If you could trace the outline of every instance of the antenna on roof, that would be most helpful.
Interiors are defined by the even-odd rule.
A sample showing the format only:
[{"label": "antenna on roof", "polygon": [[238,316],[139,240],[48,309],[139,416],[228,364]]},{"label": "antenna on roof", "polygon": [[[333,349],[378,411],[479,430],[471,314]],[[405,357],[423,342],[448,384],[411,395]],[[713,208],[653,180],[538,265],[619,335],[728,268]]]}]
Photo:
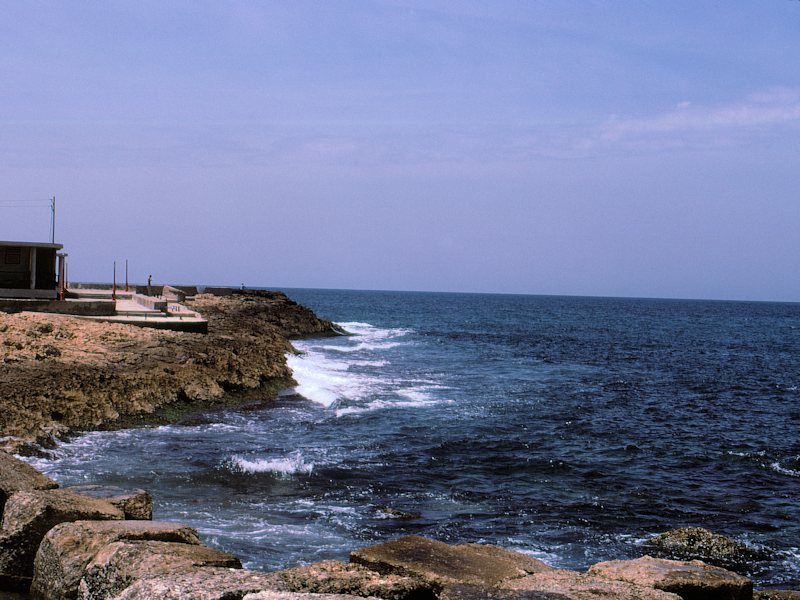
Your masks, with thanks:
[{"label": "antenna on roof", "polygon": [[51,243],[55,244],[55,228],[56,206],[56,198],[54,194],[50,200],[51,206]]}]

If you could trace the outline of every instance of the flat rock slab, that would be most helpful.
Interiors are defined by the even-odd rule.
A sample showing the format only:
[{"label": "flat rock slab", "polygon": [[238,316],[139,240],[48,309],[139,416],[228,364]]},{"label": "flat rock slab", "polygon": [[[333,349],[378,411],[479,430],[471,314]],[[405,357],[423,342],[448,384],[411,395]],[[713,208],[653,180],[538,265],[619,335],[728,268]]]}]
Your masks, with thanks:
[{"label": "flat rock slab", "polygon": [[2,514],[5,503],[12,494],[21,491],[46,490],[58,488],[58,484],[26,463],[5,452],[0,451],[0,514]]},{"label": "flat rock slab", "polygon": [[517,590],[494,588],[489,588],[482,586],[471,584],[454,584],[443,589],[438,596],[440,600],[568,600],[569,596],[560,593],[530,590]]},{"label": "flat rock slab", "polygon": [[[624,581],[615,581],[592,575],[565,570],[554,570],[536,574],[504,583],[502,592],[513,590],[522,593],[545,593],[550,595],[542,598],[562,598],[573,600],[681,600],[679,595]],[[519,600],[528,600],[528,596],[522,595]],[[461,600],[456,597],[450,600]],[[494,598],[491,594],[486,598]],[[538,598],[533,595],[532,600]]]},{"label": "flat rock slab", "polygon": [[123,513],[105,501],[76,495],[65,490],[52,489],[48,490],[22,491],[14,493],[6,502],[2,523],[3,529],[0,533],[0,583],[7,589],[19,590],[25,589],[33,574],[34,557],[41,542],[47,533],[56,525],[66,522],[80,520],[118,520],[123,518]]},{"label": "flat rock slab", "polygon": [[753,600],[800,600],[800,591],[786,590],[763,590],[761,591],[754,591],[753,596]]},{"label": "flat rock slab", "polygon": [[365,597],[374,596],[387,600],[433,600],[436,596],[430,585],[417,578],[390,574],[384,575],[357,564],[350,564],[333,560],[329,560],[306,566],[274,572],[286,586],[287,591],[329,594],[342,594]]},{"label": "flat rock slab", "polygon": [[618,560],[599,563],[591,567],[587,573],[613,580],[625,581],[678,594],[684,599],[701,598],[705,600],[752,600],[752,582],[747,578],[722,568],[708,565],[700,561],[687,562],[653,558],[648,555],[634,560]]},{"label": "flat rock slab", "polygon": [[438,588],[455,583],[468,583],[487,586],[493,586],[507,580],[523,577],[527,574],[552,570],[546,564],[526,555],[491,546],[468,544],[452,546],[441,542],[417,536],[409,536],[354,551],[350,556],[350,562],[362,565],[381,574],[392,574],[418,578]]},{"label": "flat rock slab", "polygon": [[187,569],[194,567],[204,567],[208,566],[241,569],[242,565],[238,558],[225,552],[204,546],[171,542],[139,541],[111,543],[100,550],[86,567],[78,588],[78,596],[84,599],[103,600],[113,597],[140,579]]},{"label": "flat rock slab", "polygon": [[36,554],[33,569],[32,593],[39,598],[61,598],[68,599],[77,597],[79,583],[86,567],[100,550],[113,542],[142,540],[168,542],[195,545],[200,545],[199,535],[193,528],[177,523],[145,521],[129,521],[82,521],[60,524],[49,531],[42,541]]},{"label": "flat rock slab", "polygon": [[291,592],[262,591],[263,592],[251,593],[245,595],[243,600],[354,600],[354,596],[330,594],[295,593]]},{"label": "flat rock slab", "polygon": [[118,600],[231,600],[261,591],[278,592],[288,595],[274,596],[275,600],[306,598],[320,600],[325,597],[307,594],[294,594],[280,590],[280,583],[273,574],[237,569],[229,569],[214,567],[203,567],[190,569],[138,580],[113,599]]},{"label": "flat rock slab", "polygon": [[114,486],[94,485],[83,485],[64,488],[78,494],[106,500],[114,506],[123,511],[125,519],[136,520],[151,520],[153,513],[153,504],[151,495],[146,490],[140,489],[128,490]]}]

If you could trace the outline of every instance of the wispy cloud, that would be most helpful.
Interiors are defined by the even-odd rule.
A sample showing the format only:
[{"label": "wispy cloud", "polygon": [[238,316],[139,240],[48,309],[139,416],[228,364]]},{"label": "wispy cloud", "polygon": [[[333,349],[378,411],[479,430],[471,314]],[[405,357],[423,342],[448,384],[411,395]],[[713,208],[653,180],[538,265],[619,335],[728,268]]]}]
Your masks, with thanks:
[{"label": "wispy cloud", "polygon": [[695,105],[688,101],[680,103],[671,110],[648,117],[638,118],[625,118],[613,117],[599,127],[597,132],[592,136],[591,145],[612,145],[649,142],[661,145],[671,145],[704,142],[708,144],[716,144],[724,140],[730,141],[743,135],[751,135],[754,131],[761,132],[789,125],[800,125],[800,89],[781,88],[753,94],[741,101],[724,105],[712,106]]}]

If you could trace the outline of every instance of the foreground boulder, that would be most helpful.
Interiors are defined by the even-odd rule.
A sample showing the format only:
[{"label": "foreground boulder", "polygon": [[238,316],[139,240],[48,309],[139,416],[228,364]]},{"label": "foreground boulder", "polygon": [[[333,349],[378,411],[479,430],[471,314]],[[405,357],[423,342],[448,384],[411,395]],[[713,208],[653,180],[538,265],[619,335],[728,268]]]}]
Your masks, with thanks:
[{"label": "foreground boulder", "polygon": [[55,526],[62,523],[79,520],[118,520],[123,518],[123,513],[106,501],[80,496],[68,491],[55,489],[39,491],[21,491],[13,494],[6,503],[0,534],[0,585],[3,589],[18,590],[26,590],[31,581],[34,559],[39,545],[47,533]]},{"label": "foreground boulder", "polygon": [[77,597],[79,583],[87,566],[101,549],[114,542],[144,540],[199,545],[200,541],[197,532],[193,528],[175,523],[144,521],[110,521],[104,522],[79,521],[55,526],[44,538],[35,557],[31,593],[36,598],[68,599]]},{"label": "foreground boulder", "polygon": [[701,598],[705,600],[752,600],[752,582],[747,578],[719,567],[708,565],[700,561],[686,562],[652,558],[648,555],[634,560],[617,560],[598,563],[589,569],[588,574],[613,580],[623,581],[675,593],[686,599]]},{"label": "foreground boulder", "polygon": [[294,568],[276,572],[287,591],[332,594],[345,594],[364,597],[374,596],[387,600],[419,600],[432,599],[436,597],[430,586],[419,579],[398,575],[384,575],[357,564],[349,564],[333,560],[328,560],[308,566]]},{"label": "foreground boulder", "polygon": [[[275,596],[275,598],[306,598],[305,594],[296,595],[280,590],[281,584],[274,574],[246,570],[214,567],[201,567],[140,579],[115,597],[114,600],[213,600],[231,600],[241,598],[248,594],[265,591],[281,592],[287,596]],[[326,596],[307,596],[316,600],[324,600]],[[332,598],[343,598],[341,595]]]},{"label": "foreground boulder", "polygon": [[[548,594],[544,597],[577,600],[679,600],[679,595],[657,590],[650,587],[623,581],[611,581],[600,577],[568,570],[553,570],[506,582],[503,586],[505,592],[512,590],[521,594]],[[458,598],[451,592],[447,594],[447,600],[470,600],[467,598]],[[523,596],[523,600],[527,600],[529,596]],[[491,593],[487,598],[493,597]]]},{"label": "foreground boulder", "polygon": [[26,463],[5,452],[0,451],[0,514],[2,514],[5,504],[12,494],[21,491],[48,490],[58,488],[58,484]]},{"label": "foreground boulder", "polygon": [[78,596],[87,600],[102,600],[113,597],[140,579],[160,574],[166,574],[197,567],[223,567],[241,570],[242,566],[238,558],[222,551],[199,545],[170,542],[140,541],[131,542],[114,542],[101,549],[86,567],[78,588]]},{"label": "foreground boulder", "polygon": [[435,592],[450,584],[467,583],[488,586],[495,586],[507,580],[523,577],[528,574],[552,570],[548,565],[531,557],[494,546],[475,544],[451,545],[418,536],[408,536],[396,540],[364,548],[351,553],[350,561],[382,574],[392,574],[419,578],[434,588]]},{"label": "foreground boulder", "polygon": [[78,494],[106,500],[114,506],[123,511],[125,519],[136,520],[151,520],[153,513],[153,503],[151,495],[146,490],[140,489],[126,490],[115,486],[97,485],[83,485],[79,486],[71,486],[66,489]]},{"label": "foreground boulder", "polygon": [[661,534],[650,539],[645,543],[668,558],[686,560],[696,559],[726,567],[745,565],[755,560],[761,560],[767,558],[766,553],[722,535],[697,527],[675,529]]}]

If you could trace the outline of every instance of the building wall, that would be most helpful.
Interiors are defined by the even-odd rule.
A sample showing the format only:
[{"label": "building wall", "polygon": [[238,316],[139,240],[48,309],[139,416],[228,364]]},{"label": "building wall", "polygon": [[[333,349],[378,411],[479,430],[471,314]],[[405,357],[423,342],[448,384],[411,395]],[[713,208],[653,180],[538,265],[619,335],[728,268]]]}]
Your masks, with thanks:
[{"label": "building wall", "polygon": [[25,289],[30,287],[30,253],[32,249],[28,247],[0,246],[0,288]]}]

